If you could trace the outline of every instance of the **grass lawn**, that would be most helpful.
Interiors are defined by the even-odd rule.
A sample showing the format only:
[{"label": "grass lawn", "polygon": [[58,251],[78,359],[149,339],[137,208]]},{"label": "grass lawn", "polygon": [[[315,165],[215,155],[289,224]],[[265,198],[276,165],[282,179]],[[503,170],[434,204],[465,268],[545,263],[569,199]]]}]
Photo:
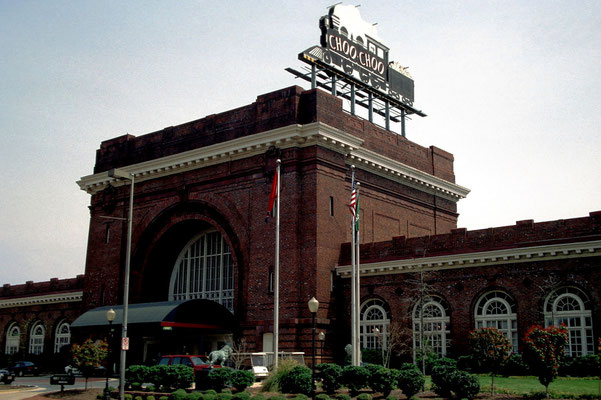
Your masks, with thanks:
[{"label": "grass lawn", "polygon": [[[558,377],[549,385],[549,389],[553,398],[564,397],[575,397],[581,395],[590,395],[601,396],[600,389],[600,380],[597,378],[568,378]],[[513,376],[509,377],[495,377],[495,393],[501,393],[522,395],[545,391],[544,385],[540,384],[537,377],[531,376]],[[481,393],[490,392],[491,380],[491,375],[478,375],[481,386]]]}]

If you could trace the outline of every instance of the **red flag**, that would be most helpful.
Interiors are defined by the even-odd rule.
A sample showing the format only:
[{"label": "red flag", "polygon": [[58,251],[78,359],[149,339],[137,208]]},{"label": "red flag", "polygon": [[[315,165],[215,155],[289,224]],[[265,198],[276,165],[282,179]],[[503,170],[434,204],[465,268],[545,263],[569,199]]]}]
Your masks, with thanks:
[{"label": "red flag", "polygon": [[271,190],[269,197],[269,202],[266,221],[268,221],[271,216],[273,216],[273,212],[274,202],[278,194],[277,193],[278,177],[277,170],[274,175],[274,177]]}]

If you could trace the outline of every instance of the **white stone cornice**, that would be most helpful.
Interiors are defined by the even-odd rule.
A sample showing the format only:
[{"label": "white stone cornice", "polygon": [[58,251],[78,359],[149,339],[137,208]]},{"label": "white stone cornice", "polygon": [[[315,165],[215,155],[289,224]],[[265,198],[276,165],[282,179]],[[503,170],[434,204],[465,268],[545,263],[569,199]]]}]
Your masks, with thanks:
[{"label": "white stone cornice", "polygon": [[[358,168],[367,170],[426,192],[456,201],[468,194],[468,189],[369,151],[362,148],[363,140],[338,129],[319,122],[303,125],[292,125],[235,139],[132,165],[120,168],[134,174],[137,182],[148,180],[265,153],[272,145],[282,149],[318,145],[345,155],[349,164],[354,161]],[[118,186],[126,183],[107,176],[107,171],[83,177],[77,182],[81,189],[93,194],[103,189],[110,183]]]},{"label": "white stone cornice", "polygon": [[60,303],[75,302],[82,301],[83,291],[78,291],[76,292],[57,293],[45,295],[21,297],[17,298],[3,299],[0,300],[0,308],[23,307],[37,305]]},{"label": "white stone cornice", "polygon": [[[425,257],[360,264],[361,276],[371,276],[409,273],[423,271],[437,271],[451,269],[493,266],[495,265],[556,260],[597,256],[601,256],[601,239],[596,241],[580,242],[507,249],[439,256]],[[351,278],[351,265],[335,267],[337,274],[344,278]]]}]

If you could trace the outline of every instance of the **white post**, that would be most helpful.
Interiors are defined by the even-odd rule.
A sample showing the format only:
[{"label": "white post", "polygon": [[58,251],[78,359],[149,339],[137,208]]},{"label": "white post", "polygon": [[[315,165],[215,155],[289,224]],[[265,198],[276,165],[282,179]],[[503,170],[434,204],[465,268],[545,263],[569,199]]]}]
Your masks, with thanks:
[{"label": "white post", "polygon": [[280,176],[281,159],[277,159],[276,176],[277,181],[276,188],[277,186],[276,204],[276,228],[275,239],[276,243],[275,248],[275,257],[274,280],[274,333],[273,342],[274,364],[274,370],[277,370],[278,366],[279,333],[279,239],[280,217],[280,187],[281,183]]}]

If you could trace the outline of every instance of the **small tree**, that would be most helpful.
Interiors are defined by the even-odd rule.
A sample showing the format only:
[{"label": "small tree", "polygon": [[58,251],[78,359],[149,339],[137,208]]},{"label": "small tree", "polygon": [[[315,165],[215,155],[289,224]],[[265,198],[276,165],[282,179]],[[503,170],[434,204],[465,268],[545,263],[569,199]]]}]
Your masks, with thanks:
[{"label": "small tree", "polygon": [[553,326],[545,328],[535,325],[528,332],[524,340],[526,347],[526,360],[533,372],[537,374],[540,383],[545,386],[546,396],[549,399],[549,385],[557,376],[561,359],[565,353],[565,348],[568,342],[568,336],[567,329],[563,326],[558,328]]},{"label": "small tree", "polygon": [[502,332],[495,328],[481,328],[470,332],[469,340],[473,357],[480,362],[482,366],[491,372],[491,394],[494,395],[494,377],[499,371],[503,363],[510,355],[512,348],[511,342]]},{"label": "small tree", "polygon": [[101,340],[93,341],[89,338],[82,345],[74,344],[72,347],[73,361],[82,374],[85,378],[85,391],[87,388],[88,378],[94,373],[96,369],[100,367],[108,355],[108,346],[106,342]]},{"label": "small tree", "polygon": [[238,370],[242,368],[244,364],[245,360],[247,360],[249,356],[248,349],[249,351],[249,346],[245,337],[242,337],[236,341],[232,343],[232,351],[230,355],[230,359],[233,363],[236,370]]}]

